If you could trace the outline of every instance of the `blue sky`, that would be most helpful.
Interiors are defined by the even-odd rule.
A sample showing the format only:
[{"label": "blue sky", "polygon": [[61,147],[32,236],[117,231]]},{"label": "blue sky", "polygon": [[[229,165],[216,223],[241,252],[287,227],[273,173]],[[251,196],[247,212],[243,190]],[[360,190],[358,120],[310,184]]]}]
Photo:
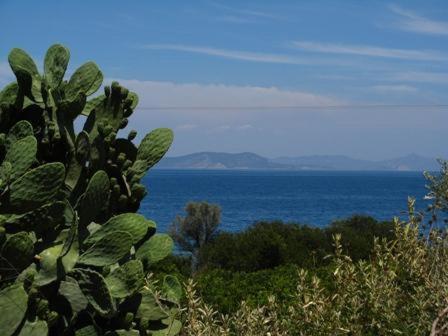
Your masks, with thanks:
[{"label": "blue sky", "polygon": [[438,105],[448,104],[448,1],[435,1],[207,1],[22,1],[0,0],[0,25],[2,33],[0,47],[0,86],[13,80],[6,59],[12,47],[24,48],[41,64],[47,47],[56,42],[66,45],[71,51],[70,72],[87,60],[94,60],[103,71],[107,83],[115,78],[140,94],[140,109],[131,119],[130,126],[142,134],[155,127],[167,126],[174,129],[177,137],[169,155],[177,155],[200,151],[254,152],[270,157],[287,155],[340,154],[369,159],[384,159],[411,153],[448,158],[448,107]]}]

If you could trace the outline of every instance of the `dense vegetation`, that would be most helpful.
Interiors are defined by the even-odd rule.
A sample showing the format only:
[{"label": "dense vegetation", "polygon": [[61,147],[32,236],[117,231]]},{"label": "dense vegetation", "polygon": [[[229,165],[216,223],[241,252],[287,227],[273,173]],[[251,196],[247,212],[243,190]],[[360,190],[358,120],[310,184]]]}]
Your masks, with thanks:
[{"label": "dense vegetation", "polygon": [[[159,293],[148,278],[153,265],[171,253],[173,242],[167,234],[155,234],[156,224],[135,212],[146,193],[145,187],[139,183],[146,171],[158,162],[172,144],[172,132],[167,129],[157,129],[145,136],[137,148],[132,141],[137,133],[131,130],[127,138],[117,138],[117,132],[125,127],[138,102],[137,96],[115,82],[103,88],[105,93],[87,101],[87,97],[96,92],[102,84],[103,75],[94,63],[88,62],[76,70],[68,81],[63,79],[69,60],[69,51],[61,45],[54,45],[47,52],[44,63],[44,73],[40,75],[34,62],[23,50],[13,49],[9,56],[9,63],[18,80],[0,92],[0,293],[0,335],[147,335],[174,335],[180,331],[179,308],[181,289],[179,282],[173,276],[166,276]],[[74,120],[84,121],[81,132],[75,131]]]},{"label": "dense vegetation", "polygon": [[337,221],[324,228],[316,228],[295,224],[285,224],[281,222],[258,222],[243,232],[235,233],[220,233],[210,244],[206,245],[201,252],[204,257],[201,261],[202,270],[197,273],[195,278],[200,292],[207,303],[214,304],[221,312],[228,312],[236,309],[241,301],[257,304],[267,303],[268,297],[274,294],[281,302],[288,301],[295,289],[295,280],[298,269],[306,269],[314,274],[318,274],[325,279],[332,270],[332,259],[327,257],[334,252],[333,241],[334,234],[338,233],[342,235],[341,244],[344,253],[355,261],[368,259],[372,253],[374,237],[390,240],[394,239],[394,228],[392,222],[378,222],[371,217],[355,216],[346,220]]},{"label": "dense vegetation", "polygon": [[271,222],[258,222],[242,232],[230,233],[223,232],[219,234],[208,244],[201,249],[200,256],[200,267],[205,268],[219,268],[234,271],[251,272],[266,269],[271,269],[280,265],[291,264],[306,268],[319,267],[327,264],[325,257],[333,251],[332,242],[334,233],[341,233],[343,237],[341,242],[344,250],[353,260],[368,259],[373,246],[373,237],[383,237],[391,239],[394,235],[392,222],[377,222],[374,218],[363,216],[355,216],[349,219],[337,221],[324,228],[311,227],[297,224],[286,224],[279,221]]},{"label": "dense vegetation", "polygon": [[182,255],[171,256],[156,266],[159,274],[175,274],[184,281],[193,276],[197,284],[197,288],[205,302],[211,304],[224,314],[235,311],[243,300],[252,305],[267,304],[269,295],[274,295],[282,302],[288,301],[296,288],[295,280],[299,269],[304,268],[324,279],[329,278],[332,268],[332,259],[327,257],[334,252],[333,237],[336,233],[342,234],[341,245],[343,251],[355,261],[370,259],[375,237],[391,240],[395,237],[393,222],[379,222],[368,216],[354,216],[348,219],[337,221],[324,228],[319,228],[277,221],[273,222],[257,222],[244,231],[233,233],[219,232],[206,244],[200,250],[199,270],[191,269],[189,256]]},{"label": "dense vegetation", "polygon": [[[375,238],[373,249],[369,259],[356,261],[344,254],[340,234],[334,235],[334,251],[327,269],[321,273],[305,269],[291,270],[280,267],[267,274],[262,271],[247,274],[247,280],[243,281],[237,276],[233,277],[234,284],[227,293],[241,286],[253,286],[262,291],[263,277],[274,278],[274,289],[263,304],[252,298],[241,302],[236,310],[225,316],[214,306],[206,303],[207,295],[201,294],[201,284],[190,281],[187,287],[187,322],[184,328],[186,335],[369,335],[428,335],[432,328],[435,336],[439,330],[445,328],[448,285],[448,254],[446,248],[448,238],[444,235],[439,235],[434,231],[429,240],[421,238],[421,219],[411,212],[409,220],[405,222],[395,220],[394,225],[395,238],[391,240]],[[276,284],[282,289],[277,292]],[[437,320],[438,312],[443,312]],[[211,279],[217,279],[212,274]]]}]

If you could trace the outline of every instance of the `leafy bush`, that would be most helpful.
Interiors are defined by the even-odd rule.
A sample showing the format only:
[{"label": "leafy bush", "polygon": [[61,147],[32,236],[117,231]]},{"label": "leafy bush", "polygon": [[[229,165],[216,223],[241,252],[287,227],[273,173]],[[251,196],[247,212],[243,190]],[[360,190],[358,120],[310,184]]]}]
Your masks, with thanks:
[{"label": "leafy bush", "polygon": [[[294,281],[295,289],[289,301],[283,301],[274,295],[270,296],[265,304],[255,306],[249,302],[242,302],[237,311],[226,315],[206,303],[197,290],[194,282],[190,281],[186,286],[187,305],[184,330],[184,335],[360,335],[429,335],[434,320],[433,335],[443,328],[447,318],[448,269],[447,236],[432,234],[429,240],[421,239],[421,223],[418,216],[412,211],[408,222],[395,221],[394,226],[395,238],[391,240],[383,239],[375,239],[370,260],[360,260],[356,262],[343,253],[344,249],[341,243],[341,237],[338,233],[334,238],[333,271],[323,284],[320,277],[305,270],[299,270]],[[435,320],[441,310],[443,314]]]},{"label": "leafy bush", "polygon": [[[103,74],[93,62],[86,63],[76,70],[68,81],[63,80],[69,59],[69,51],[61,45],[53,45],[47,52],[44,63],[44,75],[39,73],[34,62],[23,50],[13,49],[9,56],[9,63],[18,80],[5,88],[0,94],[0,243],[1,250],[0,335],[137,335],[151,332],[155,335],[173,335],[180,330],[180,321],[176,320],[181,287],[174,277],[167,275],[159,295],[147,277],[153,264],[171,253],[173,242],[168,235],[155,234],[156,224],[135,213],[147,191],[139,180],[167,151],[172,141],[172,132],[167,129],[156,129],[144,137],[138,148],[131,142],[137,132],[131,131],[127,138],[117,138],[117,132],[126,127],[128,119],[139,102],[137,96],[115,82],[103,88],[105,93],[87,101],[87,97],[96,92],[102,84]],[[81,133],[75,132],[74,121],[86,116]]]},{"label": "leafy bush", "polygon": [[281,222],[258,222],[244,231],[237,233],[221,233],[209,244],[202,249],[200,263],[202,267],[216,267],[236,271],[243,271],[250,272],[265,269],[273,268],[283,264],[292,263],[306,267],[312,266],[314,259],[321,259],[326,255],[329,248],[323,231],[319,229],[310,227],[291,224],[285,224]]},{"label": "leafy bush", "polygon": [[395,234],[393,224],[392,222],[379,222],[371,217],[357,215],[348,219],[335,221],[328,227],[324,229],[328,241],[331,242],[335,234],[341,234],[341,244],[344,254],[349,255],[354,261],[363,260],[361,259],[367,260],[370,256],[373,249],[374,237],[385,238],[389,240],[393,239]]},{"label": "leafy bush", "polygon": [[267,304],[269,296],[274,295],[280,300],[284,302],[288,301],[292,296],[295,291],[298,267],[294,265],[285,265],[270,269],[247,273],[245,272],[235,272],[227,270],[217,269],[208,270],[200,273],[194,278],[199,292],[203,300],[217,309],[222,313],[228,313],[236,311],[243,300],[252,306],[263,305]]},{"label": "leafy bush", "polygon": [[280,221],[270,222],[258,222],[243,232],[235,233],[221,233],[210,243],[200,250],[200,265],[204,268],[220,268],[235,271],[251,272],[266,269],[271,269],[281,265],[292,264],[305,268],[320,267],[327,264],[325,257],[332,252],[332,236],[336,233],[342,233],[344,251],[355,260],[366,259],[370,256],[374,237],[392,239],[394,235],[392,222],[379,222],[370,217],[360,216],[354,216],[349,219],[335,222],[324,229],[295,224],[286,224]]}]

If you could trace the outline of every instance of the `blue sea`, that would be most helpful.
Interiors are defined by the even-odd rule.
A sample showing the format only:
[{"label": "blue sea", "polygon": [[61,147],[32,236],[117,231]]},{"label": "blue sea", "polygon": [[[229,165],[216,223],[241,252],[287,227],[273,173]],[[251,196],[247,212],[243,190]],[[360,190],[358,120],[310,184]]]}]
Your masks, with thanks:
[{"label": "blue sea", "polygon": [[209,170],[156,170],[149,171],[143,182],[147,186],[148,194],[141,204],[140,212],[158,223],[158,229],[164,233],[177,214],[182,215],[185,204],[190,201],[205,201],[218,204],[222,209],[222,223],[220,229],[227,231],[239,231],[259,220],[282,220],[286,222],[294,222],[321,227],[325,226],[335,220],[348,217],[355,214],[369,215],[381,220],[389,220],[396,216],[405,218],[405,212],[407,208],[407,196],[414,196],[417,200],[417,208],[424,209],[426,204],[423,198],[426,193],[425,178],[421,172],[363,172],[293,171],[259,171]]}]

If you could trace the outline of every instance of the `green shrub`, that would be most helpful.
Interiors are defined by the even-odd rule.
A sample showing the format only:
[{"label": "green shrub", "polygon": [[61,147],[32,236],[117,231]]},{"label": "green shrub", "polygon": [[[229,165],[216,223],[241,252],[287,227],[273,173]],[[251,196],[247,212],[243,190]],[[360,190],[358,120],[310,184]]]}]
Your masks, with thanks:
[{"label": "green shrub", "polygon": [[200,250],[200,264],[202,268],[220,268],[235,271],[251,272],[265,269],[269,269],[288,264],[293,264],[303,268],[312,268],[324,266],[329,262],[324,258],[332,252],[332,234],[341,233],[343,238],[344,251],[355,260],[369,258],[373,245],[373,237],[392,239],[394,235],[392,222],[379,222],[370,217],[360,216],[354,216],[348,219],[332,223],[329,227],[324,229],[295,224],[286,224],[280,221],[270,222],[258,222],[243,232],[235,233],[221,233],[210,243]]},{"label": "green shrub", "polygon": [[[235,309],[228,314],[207,303],[208,297],[201,291],[202,281],[212,281],[211,286],[218,287],[229,278],[238,284],[228,286],[228,295],[236,295],[230,291],[238,291],[238,286],[254,287],[262,291],[270,276],[262,280],[258,278],[265,270],[246,276],[250,279],[236,280],[240,275],[233,276],[226,272],[218,271],[203,280],[199,279],[196,285],[192,280],[186,286],[187,307],[185,313],[186,322],[183,329],[184,334],[189,336],[198,335],[247,335],[251,336],[262,335],[352,335],[357,336],[372,335],[428,335],[433,324],[434,335],[445,335],[447,315],[448,269],[447,236],[432,234],[430,241],[420,238],[421,222],[411,214],[409,222],[394,222],[395,237],[391,240],[383,239],[375,239],[372,253],[369,260],[360,260],[356,262],[343,253],[344,249],[339,234],[334,237],[334,249],[331,268],[323,271],[325,281],[313,271],[299,270],[294,276],[290,275],[285,276],[286,292],[290,298],[286,300],[274,290],[267,299],[260,300],[260,304],[250,296]],[[225,300],[223,293],[217,293],[216,297]],[[226,307],[227,302],[223,301],[218,303]]]},{"label": "green shrub", "polygon": [[228,313],[236,311],[239,307],[242,301],[248,302],[251,306],[264,305],[268,303],[269,296],[274,295],[283,302],[288,302],[292,297],[295,291],[297,274],[299,268],[294,265],[284,265],[272,269],[262,270],[254,272],[236,272],[220,269],[213,269],[202,272],[196,275],[195,280],[197,284],[197,288],[201,296],[206,303],[210,304],[221,313]]},{"label": "green shrub", "polygon": [[[139,102],[137,96],[115,82],[104,88],[104,93],[87,100],[102,84],[103,74],[93,62],[86,63],[76,70],[68,81],[63,79],[69,60],[69,51],[61,45],[53,45],[47,52],[44,63],[44,74],[39,73],[34,62],[23,50],[13,49],[9,56],[9,63],[18,80],[0,92],[0,263],[1,288],[0,295],[0,335],[145,335],[149,332],[159,335],[172,335],[179,331],[181,322],[176,319],[181,287],[173,276],[166,276],[161,291],[158,295],[147,277],[153,265],[171,253],[173,242],[169,236],[155,233],[156,224],[135,212],[146,193],[145,187],[139,183],[146,171],[162,158],[172,142],[172,132],[167,129],[156,129],[144,137],[138,148],[131,142],[136,133],[132,130],[126,138],[117,138],[117,132],[126,127],[128,119]],[[74,121],[86,116],[81,133],[75,132]]]},{"label": "green shrub", "polygon": [[151,269],[154,273],[156,279],[162,281],[165,275],[173,275],[177,277],[179,281],[184,282],[192,276],[191,269],[191,256],[185,255],[179,255],[173,254],[168,256],[162,260],[152,265]]},{"label": "green shrub", "polygon": [[390,240],[394,239],[395,234],[393,224],[392,222],[378,222],[373,217],[361,216],[356,215],[348,219],[335,221],[328,227],[324,229],[328,241],[331,242],[335,234],[341,234],[341,243],[344,253],[349,256],[355,261],[369,258],[373,249],[374,237],[383,238]]}]

